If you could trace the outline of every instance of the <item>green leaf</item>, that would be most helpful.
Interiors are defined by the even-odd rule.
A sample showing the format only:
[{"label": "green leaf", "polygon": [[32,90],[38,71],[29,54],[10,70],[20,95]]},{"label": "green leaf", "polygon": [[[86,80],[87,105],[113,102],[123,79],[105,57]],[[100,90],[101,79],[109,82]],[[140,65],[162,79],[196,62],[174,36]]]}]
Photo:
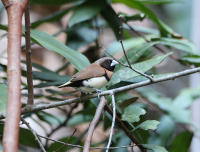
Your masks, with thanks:
[{"label": "green leaf", "polygon": [[183,132],[177,136],[176,137],[173,141],[170,147],[170,148],[169,152],[188,152],[193,136],[193,133],[189,132],[190,131],[186,131],[184,132]]},{"label": "green leaf", "polygon": [[106,20],[110,27],[113,31],[117,40],[119,40],[119,32],[120,22],[118,16],[110,4],[107,3],[106,7],[104,7],[104,8],[101,12],[101,16]]},{"label": "green leaf", "polygon": [[[130,79],[139,75],[139,74],[130,69],[131,68],[124,67],[120,65],[120,66],[119,70],[116,71],[107,86],[110,87],[112,85],[119,83],[121,81]],[[168,54],[160,56],[154,57],[150,59],[139,63],[133,64],[132,65],[133,68],[140,71],[140,72],[144,72],[143,73],[149,70],[154,66],[162,62],[165,58],[171,54],[173,53],[168,53]]]},{"label": "green leaf", "polygon": [[120,12],[118,15],[121,15],[124,20],[127,21],[131,21],[140,20],[141,21],[146,18],[146,15],[143,13],[132,15],[130,15],[123,13]]},{"label": "green leaf", "polygon": [[82,0],[57,0],[59,1],[51,0],[41,0],[43,1],[39,0],[31,0],[31,4],[36,5],[48,5],[46,6],[50,5],[49,6],[61,5],[74,2],[79,1],[84,1]]},{"label": "green leaf", "polygon": [[4,115],[5,116],[6,115],[6,111],[7,97],[7,86],[5,84],[1,84],[0,82],[0,114]]},{"label": "green leaf", "polygon": [[138,122],[140,120],[139,117],[141,115],[143,115],[147,112],[143,109],[138,107],[133,107],[134,106],[130,107],[127,107],[123,110],[122,115],[122,119],[120,120],[126,121],[131,123],[136,122]]},{"label": "green leaf", "polygon": [[[145,38],[140,37],[138,38],[134,38],[123,40],[124,49],[127,51],[131,49],[135,50],[134,49],[134,47],[142,47],[140,46],[146,42],[144,39]],[[113,42],[109,45],[107,49],[106,49],[109,54],[114,55],[118,53],[122,53],[123,52],[122,47],[120,42],[116,41]],[[158,37],[154,35],[147,35],[144,37],[148,40],[150,40],[152,38]],[[108,56],[106,53],[104,54]]]},{"label": "green leaf", "polygon": [[196,51],[195,50],[195,46],[190,42],[186,40],[181,40],[173,38],[165,38],[161,37],[163,38],[158,38],[154,39],[154,38],[151,40],[155,41],[157,41],[161,44],[173,47],[188,54],[200,54]]},{"label": "green leaf", "polygon": [[[41,46],[42,46],[47,49],[60,54],[65,57],[65,58],[69,60],[69,62],[73,64],[76,68],[76,69],[80,71],[81,70],[90,64],[89,60],[82,54],[77,52],[63,44],[52,36],[45,32],[36,30],[31,30],[31,40]],[[0,29],[8,31],[6,30],[8,30],[7,26],[1,25],[0,23]],[[24,35],[24,26],[22,29]]]},{"label": "green leaf", "polygon": [[166,115],[164,115],[159,119],[160,123],[157,129],[154,131],[157,133],[149,137],[148,142],[149,144],[153,144],[165,147],[166,146],[167,146],[169,140],[170,142],[171,138],[171,137],[174,131],[175,126],[175,122],[170,117]]},{"label": "green leaf", "polygon": [[154,152],[169,152],[163,147],[151,144],[141,144],[143,147],[153,151]]},{"label": "green leaf", "polygon": [[152,20],[159,28],[161,33],[166,36],[169,34],[171,35],[173,34],[173,30],[165,24],[159,19],[158,18],[151,10],[152,9],[150,9],[140,2],[139,1],[131,0],[112,0],[112,2],[117,3],[122,3],[130,7],[138,10],[142,12],[148,16],[148,18]]},{"label": "green leaf", "polygon": [[39,45],[40,45],[47,49],[60,54],[65,57],[65,58],[69,60],[69,62],[73,64],[79,71],[83,69],[85,67],[90,64],[90,63],[86,57],[82,54],[79,53],[75,51],[63,44],[59,41],[47,33],[42,31],[32,30],[31,31],[31,35],[32,41],[33,41]]},{"label": "green leaf", "polygon": [[58,86],[62,84],[66,83],[66,81],[57,81],[55,82],[51,82],[41,83],[37,85],[32,86],[35,88],[40,88],[54,86]]},{"label": "green leaf", "polygon": [[145,120],[147,121],[143,122],[139,125],[132,131],[134,131],[138,129],[148,130],[149,129],[154,130],[158,127],[156,126],[161,122],[154,120]]},{"label": "green leaf", "polygon": [[134,103],[138,100],[138,97],[134,97],[127,99],[123,101],[118,104],[119,108],[122,110],[130,105]]},{"label": "green leaf", "polygon": [[100,1],[97,1],[89,0],[85,2],[79,6],[74,10],[74,12],[69,21],[68,26],[71,27],[76,24],[93,18],[96,14],[100,12],[101,9],[105,6],[105,2],[104,0]]},{"label": "green leaf", "polygon": [[39,26],[41,24],[45,22],[51,22],[60,20],[60,19],[72,9],[75,7],[73,5],[72,7],[65,9],[57,11],[45,17],[41,18],[41,19],[36,21],[36,22],[31,23],[31,28],[35,28]]},{"label": "green leaf", "polygon": [[179,59],[179,61],[189,63],[187,64],[194,65],[196,67],[200,67],[200,56],[198,55],[187,55]]},{"label": "green leaf", "polygon": [[72,78],[69,76],[62,76],[56,73],[50,72],[52,73],[47,72],[43,72],[33,71],[33,79],[37,79],[47,81],[59,81],[66,82],[70,80]]},{"label": "green leaf", "polygon": [[188,108],[190,105],[191,107],[191,105],[195,99],[196,98],[200,97],[200,93],[199,95],[200,90],[200,86],[193,88],[187,88],[182,90],[178,96],[174,99],[173,104],[175,106],[182,108]]}]

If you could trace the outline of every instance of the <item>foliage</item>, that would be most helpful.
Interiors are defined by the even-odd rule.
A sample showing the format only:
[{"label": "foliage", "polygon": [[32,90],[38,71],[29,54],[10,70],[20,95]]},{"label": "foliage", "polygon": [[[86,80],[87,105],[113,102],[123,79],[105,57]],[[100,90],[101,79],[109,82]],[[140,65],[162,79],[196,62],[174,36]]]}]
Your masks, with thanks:
[{"label": "foliage", "polygon": [[[60,74],[71,64],[79,71],[91,63],[89,60],[96,58],[97,50],[99,44],[98,40],[101,35],[101,30],[110,29],[115,37],[115,38],[106,48],[109,53],[116,56],[123,53],[121,45],[118,41],[120,39],[119,30],[120,22],[118,15],[122,16],[123,20],[128,21],[138,21],[151,20],[159,29],[145,28],[132,26],[135,31],[144,33],[144,37],[134,35],[125,23],[123,25],[123,44],[129,60],[132,66],[142,72],[150,75],[153,74],[154,78],[171,74],[167,71],[163,74],[159,74],[157,65],[168,59],[172,52],[179,55],[177,64],[200,66],[200,55],[196,52],[192,43],[180,37],[176,37],[174,31],[160,19],[147,4],[156,5],[178,2],[174,0],[162,0],[158,1],[154,0],[113,0],[109,1],[103,0],[99,1],[87,0],[41,0],[31,0],[31,6],[56,6],[60,7],[70,3],[70,8],[62,7],[62,9],[52,13],[32,23],[31,36],[32,43],[35,43],[42,47],[59,54],[69,62],[63,64],[58,70],[52,71],[38,64],[34,63],[33,80],[38,82],[34,86],[35,90],[43,89],[42,92],[34,94],[35,99],[44,99],[49,102],[60,101],[71,95],[76,96],[73,92],[60,92],[55,88],[45,88],[52,86],[57,86],[71,79],[70,75],[64,76]],[[129,95],[127,91],[119,93],[115,95],[117,114],[127,127],[132,135],[147,149],[156,152],[165,152],[168,150],[171,152],[179,151],[183,152],[188,150],[194,132],[189,132],[185,129],[181,133],[177,133],[175,129],[178,125],[187,124],[195,126],[190,117],[190,110],[188,109],[191,105],[195,98],[199,97],[200,88],[198,87],[193,89],[187,88],[181,91],[179,95],[174,99],[162,95],[157,91],[147,88],[139,88],[135,90],[136,95]],[[50,112],[41,111],[24,115],[25,118],[30,118],[42,128],[47,136],[51,136],[57,128],[79,125],[91,121],[98,105],[98,100],[92,98],[91,101],[86,101],[83,105],[83,109],[72,114],[73,110],[77,107],[72,105],[71,109],[64,107],[56,108],[62,115],[54,115]],[[128,68],[118,65],[112,78],[105,89],[115,88],[134,83],[145,81],[146,79]],[[66,27],[60,31],[68,35],[65,45],[57,40],[54,36],[42,31],[35,29],[46,22],[55,22],[59,23],[62,18],[72,12],[72,14]],[[21,145],[38,149],[39,147],[29,130],[20,127],[20,131],[19,140]],[[130,144],[130,139],[116,126],[116,132],[113,136],[111,146],[125,146]],[[7,94],[6,88],[7,78],[2,76],[0,87],[0,114],[5,115],[5,109]],[[140,12],[139,14],[126,14],[122,12],[117,14],[113,7],[113,3],[121,3]],[[67,142],[71,144],[83,145],[83,138],[87,130],[78,135],[74,136]],[[106,111],[99,123],[104,123],[104,129],[107,130],[111,125],[112,118]],[[157,55],[151,50],[155,46],[162,45],[169,51],[162,55]],[[49,151],[54,151],[61,146],[57,143],[46,143],[45,147]],[[93,47],[87,49],[84,54],[77,51],[80,48],[89,44]],[[0,62],[0,71],[6,74],[7,65]],[[139,100],[141,96],[150,103],[139,104]],[[0,30],[8,31],[7,25],[0,24]],[[108,138],[98,143],[94,143],[95,146],[106,144]],[[22,82],[22,91],[27,92],[27,84]],[[124,55],[119,60],[123,63],[128,64]],[[70,135],[58,139],[61,141],[66,142]],[[26,78],[26,70],[22,67],[22,77]],[[126,149],[110,150],[116,152],[128,151]],[[0,134],[3,134],[3,125],[0,123]],[[73,147],[66,147],[59,151],[66,151]],[[153,110],[149,106],[153,104],[158,108]],[[47,102],[37,102],[37,105],[47,104]],[[107,97],[108,103],[111,103],[111,98]],[[27,97],[26,93],[22,93],[22,97]],[[47,131],[46,126],[50,128],[50,132]],[[22,65],[27,64],[23,60]],[[23,27],[23,37],[25,32]],[[104,56],[109,56],[105,52]],[[154,116],[151,115],[155,112]]]}]

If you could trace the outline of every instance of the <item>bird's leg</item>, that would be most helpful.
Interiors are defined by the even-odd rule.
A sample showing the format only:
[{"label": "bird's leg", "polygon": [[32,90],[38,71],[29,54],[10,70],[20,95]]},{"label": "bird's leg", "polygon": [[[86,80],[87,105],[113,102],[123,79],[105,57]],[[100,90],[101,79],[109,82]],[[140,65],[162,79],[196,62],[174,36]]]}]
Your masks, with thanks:
[{"label": "bird's leg", "polygon": [[98,94],[98,98],[100,101],[100,93],[104,91],[91,87],[93,88],[91,89],[94,89]]}]

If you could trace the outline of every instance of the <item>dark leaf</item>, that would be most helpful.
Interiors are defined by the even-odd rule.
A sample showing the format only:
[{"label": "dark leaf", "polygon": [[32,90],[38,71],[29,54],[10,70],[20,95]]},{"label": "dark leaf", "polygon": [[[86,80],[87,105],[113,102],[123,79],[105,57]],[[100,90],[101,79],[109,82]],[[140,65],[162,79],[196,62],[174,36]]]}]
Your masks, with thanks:
[{"label": "dark leaf", "polygon": [[137,20],[135,21],[140,20],[141,21],[146,18],[146,15],[142,13],[133,15],[130,15],[123,13],[120,12],[118,15],[121,15],[124,20],[127,21],[133,21]]}]

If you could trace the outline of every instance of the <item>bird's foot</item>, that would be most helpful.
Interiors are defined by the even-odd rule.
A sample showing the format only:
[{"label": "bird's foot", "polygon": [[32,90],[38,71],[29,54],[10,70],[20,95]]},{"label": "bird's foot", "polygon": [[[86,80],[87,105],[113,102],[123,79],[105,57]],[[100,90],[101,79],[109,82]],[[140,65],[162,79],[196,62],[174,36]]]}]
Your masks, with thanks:
[{"label": "bird's foot", "polygon": [[100,93],[104,91],[94,88],[93,88],[98,94],[98,98],[100,101]]}]

